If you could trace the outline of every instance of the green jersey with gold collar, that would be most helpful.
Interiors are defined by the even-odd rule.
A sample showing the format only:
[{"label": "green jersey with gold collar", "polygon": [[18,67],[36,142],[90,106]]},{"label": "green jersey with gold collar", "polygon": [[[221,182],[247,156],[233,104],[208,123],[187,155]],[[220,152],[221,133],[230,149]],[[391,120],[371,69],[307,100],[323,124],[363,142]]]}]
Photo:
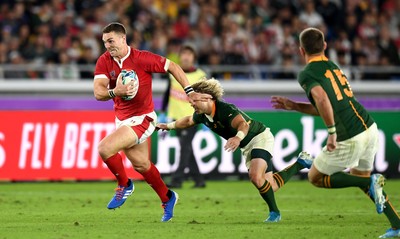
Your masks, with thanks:
[{"label": "green jersey with gold collar", "polygon": [[203,123],[214,132],[222,137],[227,140],[228,139],[235,136],[237,133],[237,129],[233,128],[231,125],[232,120],[240,113],[249,125],[249,131],[245,138],[241,142],[239,147],[243,147],[247,145],[255,136],[263,132],[267,128],[264,124],[260,122],[252,120],[248,115],[243,112],[234,105],[222,101],[216,100],[215,103],[215,112],[213,117],[209,116],[205,114],[201,114],[193,113],[193,121],[197,124]]},{"label": "green jersey with gold collar", "polygon": [[321,86],[326,93],[332,106],[336,128],[337,137],[337,141],[342,141],[351,138],[364,131],[374,123],[373,119],[362,105],[355,98],[345,75],[341,69],[336,64],[324,57],[312,58],[304,69],[300,72],[298,80],[300,85],[305,91],[310,102],[316,107],[316,104],[311,94],[311,89],[316,86]]}]

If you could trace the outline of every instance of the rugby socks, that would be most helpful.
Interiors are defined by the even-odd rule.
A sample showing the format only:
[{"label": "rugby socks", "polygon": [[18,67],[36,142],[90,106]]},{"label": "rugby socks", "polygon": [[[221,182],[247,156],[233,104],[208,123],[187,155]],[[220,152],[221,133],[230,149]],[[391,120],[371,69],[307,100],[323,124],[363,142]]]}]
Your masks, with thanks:
[{"label": "rugby socks", "polygon": [[275,198],[274,196],[274,192],[272,188],[272,187],[268,181],[264,181],[266,182],[260,187],[258,189],[260,193],[260,194],[264,200],[268,205],[270,212],[273,211],[279,213],[279,210],[276,204]]},{"label": "rugby socks", "polygon": [[[374,203],[374,197],[373,199],[369,193],[370,181],[370,177],[357,176],[348,174],[343,172],[339,172],[328,176],[326,174],[323,178],[323,187],[328,188],[341,188],[357,186],[367,194]],[[386,198],[385,207],[383,212],[386,216],[391,224],[392,228],[396,229],[400,229],[400,217],[389,200],[387,195],[383,190],[383,194]]]},{"label": "rugby socks", "polygon": [[145,172],[140,174],[144,177],[145,180],[153,189],[158,195],[162,202],[166,202],[169,201],[169,200],[171,193],[161,178],[161,176],[158,170],[152,162],[151,165],[149,169]]},{"label": "rugby socks", "polygon": [[291,165],[283,170],[273,174],[273,176],[279,188],[280,188],[288,181],[289,181],[292,176],[296,174],[302,169],[305,167],[300,164],[301,163],[296,162],[295,163]]},{"label": "rugby socks", "polygon": [[364,177],[352,175],[342,172],[338,172],[333,174],[328,176],[328,175],[323,176],[322,180],[322,184],[324,188],[338,188],[355,187],[368,188],[370,184],[370,177]]},{"label": "rugby socks", "polygon": [[127,187],[128,185],[129,178],[127,176],[122,160],[122,156],[118,153],[110,157],[106,160],[104,161],[107,166],[109,169],[115,176],[118,182],[118,185],[121,186]]},{"label": "rugby socks", "polygon": [[[383,190],[383,194],[386,198],[385,207],[383,211],[383,212],[388,219],[393,229],[400,229],[400,217],[399,215],[389,200],[387,195]],[[369,195],[369,187],[365,187],[367,188],[361,188],[361,191],[362,189],[364,193],[366,193],[369,198],[374,202],[374,198],[371,197],[371,195]]]}]

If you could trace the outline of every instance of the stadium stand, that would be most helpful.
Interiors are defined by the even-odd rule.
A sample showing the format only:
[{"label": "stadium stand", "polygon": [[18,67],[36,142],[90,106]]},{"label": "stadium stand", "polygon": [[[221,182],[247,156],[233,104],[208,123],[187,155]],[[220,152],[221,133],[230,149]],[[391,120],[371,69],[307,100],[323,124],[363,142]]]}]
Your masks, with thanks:
[{"label": "stadium stand", "polygon": [[92,79],[93,66],[97,58],[103,51],[101,36],[102,27],[113,21],[120,21],[128,27],[128,40],[132,47],[155,52],[176,61],[180,43],[190,43],[196,47],[199,54],[199,63],[213,76],[223,79],[294,79],[302,64],[298,54],[298,33],[307,26],[318,27],[326,33],[328,45],[327,56],[342,65],[351,80],[400,80],[400,2],[395,0],[254,0],[250,1],[232,0],[156,0],[150,1],[140,0],[112,1],[96,0],[55,0],[49,1],[41,0],[19,1],[3,0],[0,4],[0,79],[56,79],[69,80]]}]

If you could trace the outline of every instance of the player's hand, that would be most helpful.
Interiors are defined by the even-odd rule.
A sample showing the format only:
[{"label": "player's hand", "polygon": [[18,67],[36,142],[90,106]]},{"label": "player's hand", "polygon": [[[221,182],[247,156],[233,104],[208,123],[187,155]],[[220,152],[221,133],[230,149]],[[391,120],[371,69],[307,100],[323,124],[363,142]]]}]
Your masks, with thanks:
[{"label": "player's hand", "polygon": [[169,131],[171,129],[168,128],[166,123],[158,123],[155,128],[156,131],[160,130],[160,129],[164,131],[165,130]]},{"label": "player's hand", "polygon": [[232,152],[234,151],[239,147],[241,139],[239,137],[235,136],[230,138],[229,138],[226,143],[224,147],[224,149],[228,152]]},{"label": "player's hand", "polygon": [[271,99],[272,107],[275,109],[293,110],[294,110],[295,106],[295,102],[285,97],[277,96],[272,96]]},{"label": "player's hand", "polygon": [[206,101],[213,98],[212,97],[212,96],[208,94],[195,92],[193,92],[188,95],[189,101],[190,103],[194,103],[194,101]]},{"label": "player's hand", "polygon": [[337,135],[335,132],[334,134],[330,134],[328,135],[327,144],[327,150],[330,152],[334,151],[336,148],[336,143]]},{"label": "player's hand", "polygon": [[127,96],[134,95],[135,91],[136,92],[139,85],[138,86],[138,81],[132,81],[128,84],[125,84],[125,86],[122,82],[122,74],[121,72],[118,76],[116,84],[116,86],[114,89],[114,93],[118,96]]}]

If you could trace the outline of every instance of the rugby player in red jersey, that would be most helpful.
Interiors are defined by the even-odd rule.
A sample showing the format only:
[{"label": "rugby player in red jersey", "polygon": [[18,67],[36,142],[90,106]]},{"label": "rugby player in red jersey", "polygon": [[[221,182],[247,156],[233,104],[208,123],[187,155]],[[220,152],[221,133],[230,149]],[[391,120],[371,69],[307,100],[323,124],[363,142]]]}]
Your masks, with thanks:
[{"label": "rugby player in red jersey", "polygon": [[[184,89],[190,101],[211,99],[211,96],[194,92],[187,79],[184,72],[178,65],[164,57],[145,51],[134,49],[127,44],[125,27],[121,23],[113,22],[106,26],[103,30],[102,40],[107,51],[98,58],[94,74],[94,93],[96,100],[105,101],[112,99],[114,103],[116,130],[101,141],[98,146],[99,154],[119,182],[114,196],[106,207],[113,209],[121,206],[134,191],[134,183],[128,178],[123,165],[122,158],[119,152],[123,151],[132,164],[134,169],[142,175],[147,183],[153,188],[161,200],[164,211],[161,221],[165,222],[172,219],[174,207],[178,199],[178,194],[168,189],[163,181],[157,168],[149,159],[147,139],[155,129],[157,119],[152,98],[152,73],[171,73]],[[132,70],[136,73],[138,80],[123,85],[121,70]],[[127,100],[123,98],[134,95],[133,99]]]}]

